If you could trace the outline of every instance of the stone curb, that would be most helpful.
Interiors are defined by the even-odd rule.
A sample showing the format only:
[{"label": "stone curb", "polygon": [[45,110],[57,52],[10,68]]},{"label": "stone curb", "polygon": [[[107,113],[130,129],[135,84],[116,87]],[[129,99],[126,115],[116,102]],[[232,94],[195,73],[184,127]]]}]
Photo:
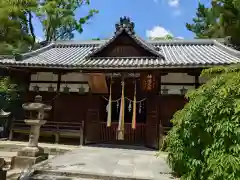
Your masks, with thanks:
[{"label": "stone curb", "polygon": [[[39,143],[39,146],[43,148],[44,148],[44,152],[50,155],[59,155],[64,154],[64,153],[69,151],[81,147],[79,146],[73,146],[63,145],[51,144]],[[19,150],[27,145],[27,143],[18,142],[10,141],[0,141],[0,153],[1,151],[10,152],[18,152]]]},{"label": "stone curb", "polygon": [[47,175],[58,176],[69,177],[80,178],[93,179],[110,180],[152,180],[154,179],[145,177],[147,178],[132,176],[126,176],[112,175],[96,173],[97,172],[90,173],[89,171],[89,173],[78,171],[66,171],[50,170],[38,170],[38,169],[34,171],[33,178],[34,180],[34,175]]}]

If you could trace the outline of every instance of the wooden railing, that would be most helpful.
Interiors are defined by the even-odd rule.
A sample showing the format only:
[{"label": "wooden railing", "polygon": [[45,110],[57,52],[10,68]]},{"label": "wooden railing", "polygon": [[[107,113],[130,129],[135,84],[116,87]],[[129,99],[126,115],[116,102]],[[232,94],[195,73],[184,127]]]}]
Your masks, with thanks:
[{"label": "wooden railing", "polygon": [[[136,128],[132,130],[131,123],[125,123],[124,126],[124,141],[137,143],[141,143],[144,142],[145,138],[145,124],[137,123]],[[101,131],[100,137],[101,141],[112,142],[116,140],[116,136],[117,132],[118,124],[117,122],[112,123],[110,127],[107,127],[107,126],[106,122],[101,122],[100,125],[100,133]]]},{"label": "wooden railing", "polygon": [[[82,123],[72,122],[61,122],[47,121],[47,123],[42,126],[40,131],[40,136],[54,136],[55,140],[55,143],[59,143],[61,137],[75,137],[80,138],[80,144],[84,143],[83,142],[83,129],[84,125],[82,121]],[[144,143],[145,140],[146,124],[141,123],[137,123],[136,125],[136,129],[132,129],[131,124],[132,123],[125,123],[124,130],[124,142],[135,143]],[[113,122],[110,127],[107,127],[107,126],[106,122],[101,122],[99,123],[100,133],[100,141],[103,142],[108,142],[110,143],[116,141],[117,130],[118,126],[118,122]],[[15,120],[12,125],[11,131],[9,139],[11,140],[13,136],[14,133],[18,133],[29,134],[30,126],[25,124],[26,123],[22,120]],[[165,136],[170,129],[170,127],[163,127],[163,132]]]},{"label": "wooden railing", "polygon": [[[72,122],[61,122],[47,121],[46,124],[43,125],[40,130],[40,136],[54,136],[55,138],[55,143],[58,143],[60,139],[60,137],[77,137],[81,138],[83,131],[82,129],[83,125],[82,123]],[[28,134],[30,129],[30,126],[26,124],[25,123],[23,120],[14,120],[12,124],[11,130],[9,138],[10,140],[13,138],[13,134],[17,132],[17,133],[21,133]]]}]

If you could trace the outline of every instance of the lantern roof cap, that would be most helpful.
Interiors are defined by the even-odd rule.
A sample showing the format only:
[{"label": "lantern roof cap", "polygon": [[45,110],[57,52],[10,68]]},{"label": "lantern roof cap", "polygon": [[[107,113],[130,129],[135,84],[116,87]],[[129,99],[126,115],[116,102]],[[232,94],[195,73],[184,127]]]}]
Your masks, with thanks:
[{"label": "lantern roof cap", "polygon": [[0,118],[3,117],[7,117],[12,113],[10,112],[5,112],[2,108],[0,111]]},{"label": "lantern roof cap", "polygon": [[24,103],[22,106],[24,110],[33,111],[42,111],[40,110],[46,111],[50,111],[52,108],[52,106],[44,104],[42,101],[42,96],[38,95],[36,96],[35,97],[34,102]]}]

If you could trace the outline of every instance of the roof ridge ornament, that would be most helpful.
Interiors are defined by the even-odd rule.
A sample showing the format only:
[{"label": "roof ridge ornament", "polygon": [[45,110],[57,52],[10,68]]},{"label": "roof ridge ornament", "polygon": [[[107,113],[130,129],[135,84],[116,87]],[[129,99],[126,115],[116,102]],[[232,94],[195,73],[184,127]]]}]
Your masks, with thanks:
[{"label": "roof ridge ornament", "polygon": [[123,17],[121,17],[119,23],[115,24],[115,28],[116,28],[115,34],[116,34],[124,29],[129,33],[131,34],[135,34],[134,27],[135,27],[135,23],[133,22],[131,22],[130,18],[125,16]]}]

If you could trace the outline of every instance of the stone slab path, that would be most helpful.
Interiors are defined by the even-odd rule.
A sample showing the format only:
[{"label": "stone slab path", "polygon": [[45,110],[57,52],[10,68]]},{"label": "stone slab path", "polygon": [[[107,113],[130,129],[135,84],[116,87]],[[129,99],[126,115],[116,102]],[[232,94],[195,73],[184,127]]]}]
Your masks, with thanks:
[{"label": "stone slab path", "polygon": [[58,174],[61,173],[64,175],[64,173],[75,174],[79,173],[86,174],[99,175],[111,177],[123,177],[144,179],[148,179],[167,180],[174,179],[171,174],[171,171],[165,161],[166,155],[167,154],[163,154],[158,157],[156,157],[157,152],[144,149],[144,150],[123,149],[120,147],[116,148],[96,147],[86,147],[86,146],[68,152],[63,155],[57,156],[48,161],[37,168],[39,172],[43,172],[47,173],[54,172]]}]

